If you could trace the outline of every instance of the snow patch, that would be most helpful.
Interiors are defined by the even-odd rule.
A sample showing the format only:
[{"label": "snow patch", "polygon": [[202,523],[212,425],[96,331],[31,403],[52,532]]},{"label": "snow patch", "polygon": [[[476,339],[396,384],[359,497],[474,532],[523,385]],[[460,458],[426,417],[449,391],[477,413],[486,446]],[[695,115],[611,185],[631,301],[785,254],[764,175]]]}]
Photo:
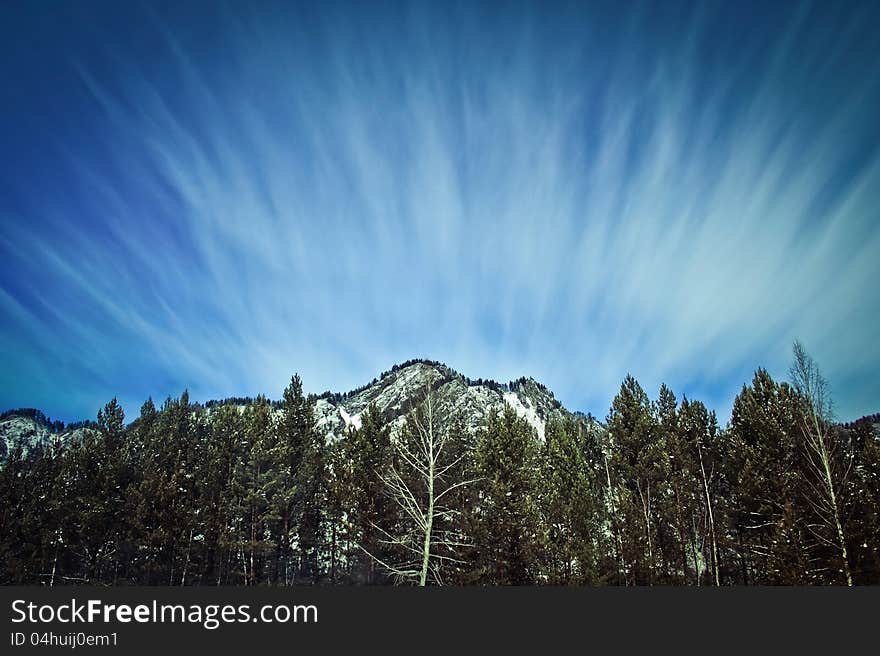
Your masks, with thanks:
[{"label": "snow patch", "polygon": [[346,428],[352,425],[355,429],[360,430],[362,423],[361,419],[360,414],[356,414],[353,416],[349,415],[344,408],[340,407],[338,410],[341,417],[342,418]]},{"label": "snow patch", "polygon": [[516,412],[517,416],[527,421],[536,431],[542,442],[545,438],[545,422],[538,415],[536,411],[532,406],[531,402],[527,398],[525,405],[514,392],[504,392],[503,397],[504,401]]}]

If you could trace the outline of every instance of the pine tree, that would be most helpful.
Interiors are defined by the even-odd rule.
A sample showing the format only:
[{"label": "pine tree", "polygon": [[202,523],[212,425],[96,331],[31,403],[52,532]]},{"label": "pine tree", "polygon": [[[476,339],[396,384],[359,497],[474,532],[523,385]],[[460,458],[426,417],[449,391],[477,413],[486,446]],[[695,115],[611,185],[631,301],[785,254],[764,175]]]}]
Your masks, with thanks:
[{"label": "pine tree", "polygon": [[547,424],[541,458],[540,503],[546,534],[543,560],[549,584],[595,584],[600,582],[602,553],[606,547],[601,524],[601,490],[597,475],[590,466],[596,450],[591,435],[575,422],[552,421]]},{"label": "pine tree", "polygon": [[141,407],[140,415],[129,427],[127,440],[130,465],[134,476],[126,491],[125,500],[127,557],[123,562],[125,577],[131,584],[149,580],[153,554],[150,544],[150,521],[147,508],[141,495],[149,486],[148,482],[155,473],[148,468],[155,464],[152,448],[156,421],[159,413],[150,397]]},{"label": "pine tree", "polygon": [[479,515],[473,539],[477,553],[478,583],[502,585],[508,584],[519,585],[535,583],[539,578],[539,560],[541,552],[542,535],[538,504],[538,475],[540,460],[540,443],[532,427],[508,406],[501,413],[489,415],[486,427],[479,436],[476,453],[476,469],[480,479]]},{"label": "pine tree", "polygon": [[693,475],[688,461],[680,451],[676,453],[681,418],[676,397],[667,385],[661,384],[657,400],[653,405],[654,423],[657,431],[656,462],[657,473],[654,497],[657,565],[656,583],[679,583],[687,577],[688,561],[686,557],[686,543],[696,531],[692,509],[694,493]]},{"label": "pine tree", "polygon": [[185,584],[187,569],[186,560],[194,534],[192,524],[195,481],[193,471],[195,460],[194,437],[191,426],[193,408],[189,402],[188,392],[184,392],[179,399],[167,399],[160,413],[150,421],[150,406],[144,408],[148,414],[145,418],[150,425],[142,461],[143,477],[138,484],[135,513],[137,524],[146,553],[144,567],[147,584]]},{"label": "pine tree", "polygon": [[633,376],[627,376],[613,402],[607,421],[610,444],[610,477],[613,486],[611,492],[614,496],[614,516],[612,520],[621,553],[623,582],[651,585],[656,579],[657,543],[656,507],[660,487],[665,478],[665,459],[664,448],[648,397]]},{"label": "pine tree", "polygon": [[801,496],[802,477],[799,468],[797,447],[798,437],[796,394],[786,383],[777,384],[764,369],[758,369],[750,386],[745,386],[734,402],[730,429],[727,438],[732,442],[728,448],[731,459],[728,464],[733,485],[732,516],[736,547],[742,564],[743,584],[793,584],[810,582],[812,578],[806,524]]},{"label": "pine tree", "polygon": [[245,425],[244,452],[236,477],[236,489],[240,505],[239,511],[241,518],[239,534],[239,561],[245,585],[257,585],[264,582],[271,582],[275,570],[274,566],[266,567],[267,556],[273,555],[277,548],[269,525],[271,518],[270,501],[275,492],[276,482],[270,467],[273,448],[276,440],[270,403],[262,395],[246,408],[243,419]]},{"label": "pine tree", "polygon": [[[324,528],[324,507],[327,488],[324,439],[316,430],[313,412],[313,400],[304,396],[300,379],[295,375],[284,392],[279,427],[278,454],[272,459],[281,476],[279,493],[274,501],[275,514],[280,522],[280,550],[283,575],[280,580],[287,583],[295,579],[304,582],[317,582],[322,575],[320,559]],[[295,574],[288,568],[291,552],[290,537],[295,532],[299,561]]]},{"label": "pine tree", "polygon": [[[675,489],[676,512],[686,572],[690,572],[694,578],[693,583],[700,585],[705,582],[720,586],[720,572],[718,538],[718,525],[719,511],[717,507],[718,485],[719,478],[716,471],[717,451],[715,441],[718,430],[714,414],[708,412],[703,403],[683,398],[678,414],[677,429],[667,443],[672,465],[671,482]],[[690,573],[683,582],[689,582]]]},{"label": "pine tree", "polygon": [[870,420],[863,420],[858,422],[847,432],[856,456],[844,493],[850,512],[845,521],[845,530],[849,540],[854,584],[875,585],[880,581],[880,436],[874,428]]},{"label": "pine tree", "polygon": [[359,428],[351,427],[339,445],[334,458],[334,491],[341,509],[342,525],[340,539],[346,543],[341,557],[345,562],[348,581],[372,584],[388,582],[388,576],[376,562],[376,558],[385,561],[391,557],[379,527],[395,527],[398,519],[394,503],[387,494],[381,479],[391,466],[392,450],[390,433],[379,410],[372,404],[360,416],[361,424]]},{"label": "pine tree", "polygon": [[200,477],[203,490],[201,496],[205,517],[205,560],[203,574],[205,582],[219,585],[225,582],[233,582],[232,571],[237,545],[234,526],[239,519],[236,515],[235,476],[237,465],[247,454],[242,449],[244,426],[240,411],[234,405],[222,405],[212,415],[210,425],[210,437],[206,451],[203,473]]}]

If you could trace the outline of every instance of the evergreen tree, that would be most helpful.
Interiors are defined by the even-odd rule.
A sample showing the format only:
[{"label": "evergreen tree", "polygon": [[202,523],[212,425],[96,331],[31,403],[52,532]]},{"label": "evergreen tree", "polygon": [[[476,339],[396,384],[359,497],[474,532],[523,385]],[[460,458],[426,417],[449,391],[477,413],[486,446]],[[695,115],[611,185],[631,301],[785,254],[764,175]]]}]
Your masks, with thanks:
[{"label": "evergreen tree", "polygon": [[[98,410],[97,421],[77,424],[47,443],[4,450],[0,469],[0,584],[280,585],[310,583],[387,583],[393,580],[376,561],[399,563],[404,547],[423,556],[412,570],[425,582],[464,584],[845,584],[876,584],[880,577],[880,438],[871,418],[845,425],[835,424],[816,393],[819,378],[805,353],[790,385],[776,382],[761,368],[737,396],[728,428],[720,431],[716,417],[700,401],[677,397],[664,385],[653,403],[632,376],[625,379],[608,413],[607,428],[583,416],[548,420],[543,439],[509,407],[488,416],[483,427],[470,427],[461,406],[446,416],[446,397],[428,412],[411,394],[402,399],[417,408],[392,434],[390,421],[373,405],[355,416],[344,436],[328,445],[315,424],[315,399],[304,396],[300,379],[294,375],[281,400],[271,404],[264,396],[198,406],[185,393],[158,408],[148,399],[130,426],[116,398]],[[420,508],[421,540],[401,541],[400,536],[414,536],[411,507]],[[26,417],[49,425],[43,414],[31,410]]]},{"label": "evergreen tree", "polygon": [[785,383],[777,384],[764,369],[758,369],[750,386],[745,386],[734,402],[730,429],[727,438],[731,443],[728,450],[732,460],[727,465],[733,469],[729,474],[733,483],[732,518],[736,547],[742,566],[742,582],[748,584],[793,584],[809,582],[812,577],[803,505],[800,500],[802,479],[799,469],[797,446],[798,441],[797,410],[798,402],[794,391]]},{"label": "evergreen tree", "polygon": [[657,548],[657,502],[665,473],[664,445],[652,412],[651,404],[645,392],[632,376],[627,376],[613,402],[607,421],[609,439],[611,492],[614,496],[612,524],[619,544],[622,582],[629,584],[652,584],[656,578]]},{"label": "evergreen tree", "polygon": [[601,581],[601,555],[606,547],[601,524],[601,495],[599,481],[591,466],[591,458],[595,451],[591,436],[575,423],[555,421],[547,423],[541,461],[540,502],[546,534],[543,561],[549,583],[561,584],[595,584]]},{"label": "evergreen tree", "polygon": [[205,464],[201,477],[202,492],[201,496],[204,515],[205,545],[203,576],[205,582],[218,585],[235,582],[234,563],[239,545],[234,527],[240,520],[236,513],[239,509],[235,492],[235,477],[239,463],[250,454],[243,450],[245,424],[239,409],[232,405],[221,405],[212,415],[210,425],[210,438],[206,449]]},{"label": "evergreen tree", "polygon": [[851,510],[845,517],[845,529],[849,542],[854,584],[875,585],[880,581],[880,436],[869,420],[863,420],[856,423],[847,433],[856,454],[851,472],[844,490],[845,504]]},{"label": "evergreen tree", "polygon": [[716,437],[718,432],[717,421],[713,413],[708,412],[704,404],[684,398],[679,409],[677,430],[668,443],[668,448],[672,464],[671,480],[675,490],[676,514],[681,540],[682,555],[686,568],[682,583],[694,582],[697,586],[706,583],[720,585],[720,572],[718,540],[720,511],[717,503],[719,478],[716,471],[717,453]]},{"label": "evergreen tree", "polygon": [[677,449],[680,430],[680,417],[677,399],[671,389],[663,383],[659,391],[658,399],[653,405],[654,421],[657,433],[657,443],[655,447],[657,459],[654,465],[657,469],[653,506],[656,537],[657,569],[655,583],[681,583],[687,576],[688,562],[685,556],[689,536],[695,533],[693,507],[694,488],[693,475],[689,460]]},{"label": "evergreen tree", "polygon": [[501,413],[489,415],[486,428],[479,435],[476,453],[476,467],[480,480],[479,515],[473,538],[477,555],[477,583],[496,585],[523,585],[537,582],[539,578],[539,560],[541,553],[542,535],[538,504],[538,476],[540,460],[540,444],[532,427],[508,406]]},{"label": "evergreen tree", "polygon": [[[124,552],[128,551],[126,543],[125,510],[126,491],[132,480],[125,442],[124,412],[115,397],[98,412],[97,421],[99,439],[95,446],[99,451],[100,459],[97,470],[92,473],[96,480],[96,491],[99,498],[96,503],[101,509],[95,518],[99,522],[95,530],[104,532],[104,544],[100,548],[98,569],[108,575],[112,570],[112,582],[115,584],[119,575],[119,564],[127,558]],[[104,578],[96,574],[97,579]]]},{"label": "evergreen tree", "polygon": [[[280,522],[280,558],[284,575],[279,579],[287,584],[295,579],[304,582],[317,582],[322,576],[320,558],[323,540],[326,491],[325,447],[323,438],[316,430],[313,412],[313,400],[304,396],[300,379],[295,375],[284,392],[279,427],[278,451],[272,459],[279,479],[279,490],[274,502],[274,513]],[[296,572],[290,571],[288,565],[290,557],[290,536],[295,533],[299,557]]]},{"label": "evergreen tree", "polygon": [[276,439],[270,405],[265,397],[261,395],[250,405],[246,407],[243,419],[245,425],[243,450],[244,454],[237,471],[235,489],[240,505],[238,511],[241,518],[238,535],[239,549],[239,564],[245,585],[256,585],[264,582],[271,583],[275,570],[274,564],[266,568],[267,557],[276,554],[277,545],[269,524],[272,518],[270,504],[277,490],[274,473],[270,467]]},{"label": "evergreen tree", "polygon": [[149,426],[142,462],[143,472],[137,488],[134,512],[138,532],[145,551],[144,564],[146,582],[153,585],[185,583],[186,555],[194,536],[191,525],[195,483],[192,468],[195,453],[190,424],[192,409],[187,391],[178,399],[167,399],[160,413],[152,419],[150,405],[145,405],[145,421]]},{"label": "evergreen tree", "polygon": [[358,583],[376,584],[389,581],[387,574],[376,564],[376,558],[385,561],[391,557],[379,527],[394,527],[398,519],[394,503],[385,490],[380,477],[390,469],[392,454],[390,432],[377,408],[372,404],[361,415],[361,428],[351,427],[339,447],[334,463],[336,481],[334,486],[343,519],[341,537],[345,544],[343,559],[346,565],[348,580]]}]

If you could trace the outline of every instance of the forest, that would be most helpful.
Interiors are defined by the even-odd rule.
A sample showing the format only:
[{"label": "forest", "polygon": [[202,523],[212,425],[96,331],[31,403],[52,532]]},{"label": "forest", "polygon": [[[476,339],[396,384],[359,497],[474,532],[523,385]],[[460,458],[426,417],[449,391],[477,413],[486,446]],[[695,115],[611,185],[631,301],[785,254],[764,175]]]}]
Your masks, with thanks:
[{"label": "forest", "polygon": [[761,368],[737,396],[726,427],[699,399],[678,398],[665,384],[653,400],[632,376],[625,377],[603,423],[578,415],[548,423],[543,440],[510,408],[491,414],[476,433],[466,428],[463,417],[438,411],[430,389],[422,391],[396,433],[374,405],[339,440],[328,440],[315,428],[314,397],[305,394],[299,376],[294,376],[279,402],[260,398],[204,406],[191,402],[186,392],[157,406],[149,399],[129,424],[116,398],[106,404],[80,440],[59,440],[30,451],[12,450],[0,468],[0,585],[62,585],[279,586],[296,585],[578,585],[601,586],[860,585],[880,583],[880,440],[870,418],[844,425],[833,421],[827,386],[810,356],[796,343],[789,381],[777,381]]}]

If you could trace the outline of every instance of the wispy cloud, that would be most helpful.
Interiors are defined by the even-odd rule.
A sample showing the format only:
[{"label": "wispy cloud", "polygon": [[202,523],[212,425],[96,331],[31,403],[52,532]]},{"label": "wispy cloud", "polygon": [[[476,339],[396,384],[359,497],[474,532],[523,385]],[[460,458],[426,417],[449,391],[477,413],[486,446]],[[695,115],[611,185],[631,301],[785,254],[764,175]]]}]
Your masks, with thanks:
[{"label": "wispy cloud", "polygon": [[144,27],[157,56],[151,61],[111,39],[100,67],[92,54],[75,60],[83,136],[67,145],[64,191],[41,192],[51,181],[36,177],[3,212],[0,346],[5,361],[2,400],[71,415],[90,414],[102,399],[119,392],[129,403],[189,388],[198,398],[279,391],[294,370],[312,390],[353,388],[397,361],[419,356],[441,359],[471,376],[536,376],[556,391],[565,404],[603,415],[625,372],[633,372],[652,392],[662,380],[727,412],[733,395],[759,364],[783,376],[792,339],[799,336],[827,370],[844,416],[876,410],[880,396],[880,348],[877,344],[880,171],[880,82],[865,12],[822,16],[808,7],[777,11],[758,24],[722,9],[693,16],[647,7],[623,16],[524,7],[500,14],[467,6],[437,11],[414,5],[385,12],[271,10],[221,18],[214,37],[175,17],[150,13]]}]

